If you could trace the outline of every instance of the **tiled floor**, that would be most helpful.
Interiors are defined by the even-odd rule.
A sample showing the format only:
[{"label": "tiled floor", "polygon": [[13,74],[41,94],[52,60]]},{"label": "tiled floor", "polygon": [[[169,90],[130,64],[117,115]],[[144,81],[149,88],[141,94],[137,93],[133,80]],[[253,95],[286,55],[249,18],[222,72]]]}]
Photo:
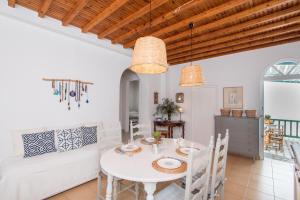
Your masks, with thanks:
[{"label": "tiled floor", "polygon": [[[226,174],[227,180],[225,184],[225,199],[228,200],[293,200],[293,165],[290,163],[274,160],[267,158],[262,161],[255,161],[241,157],[230,155],[228,158]],[[96,200],[97,182],[98,181],[94,180],[87,183],[52,197],[50,200]],[[134,199],[132,194],[128,193],[124,193],[117,198],[120,200],[127,200]],[[168,183],[160,184],[159,183],[158,190],[166,186]],[[104,194],[105,190],[101,193]],[[141,195],[141,199],[143,199]]]}]

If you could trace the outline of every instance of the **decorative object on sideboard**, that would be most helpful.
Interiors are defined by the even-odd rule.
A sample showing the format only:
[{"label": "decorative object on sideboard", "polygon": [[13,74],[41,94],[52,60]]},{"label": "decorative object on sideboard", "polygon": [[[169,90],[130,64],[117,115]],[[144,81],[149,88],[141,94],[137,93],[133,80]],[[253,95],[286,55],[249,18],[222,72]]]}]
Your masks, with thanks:
[{"label": "decorative object on sideboard", "polygon": [[159,96],[158,92],[154,92],[154,104],[158,104],[158,94]]},{"label": "decorative object on sideboard", "polygon": [[155,115],[159,115],[159,114],[163,116],[163,115],[167,115],[168,117],[168,119],[170,122],[172,114],[176,114],[178,111],[179,106],[175,104],[172,100],[168,98],[164,98],[162,104],[158,104],[156,108],[156,112]]},{"label": "decorative object on sideboard", "polygon": [[223,90],[223,108],[234,109],[243,109],[243,87],[224,87]]},{"label": "decorative object on sideboard", "polygon": [[88,89],[88,85],[94,85],[92,84],[94,83],[85,81],[68,79],[55,79],[43,78],[44,81],[50,81],[52,86],[53,94],[54,95],[59,96],[59,101],[60,103],[65,102],[67,102],[68,108],[69,111],[71,108],[71,98],[74,98],[78,108],[80,108],[81,104],[82,97],[85,95],[86,101],[85,99],[85,103],[89,103]]},{"label": "decorative object on sideboard", "polygon": [[256,118],[257,117],[256,114],[256,110],[245,110],[246,116],[249,118]]},{"label": "decorative object on sideboard", "polygon": [[180,122],[181,120],[181,115],[183,112],[183,108],[181,107],[179,107],[178,110],[180,117]]},{"label": "decorative object on sideboard", "polygon": [[273,120],[271,119],[271,115],[267,114],[266,113],[264,119],[264,123],[265,125],[269,125],[273,124]]},{"label": "decorative object on sideboard", "polygon": [[231,113],[231,109],[225,108],[221,109],[220,108],[221,116],[230,116]]},{"label": "decorative object on sideboard", "polygon": [[184,93],[176,93],[176,103],[184,103]]},{"label": "decorative object on sideboard", "polygon": [[244,111],[239,109],[235,109],[233,110],[232,111],[232,116],[235,117],[242,117]]}]

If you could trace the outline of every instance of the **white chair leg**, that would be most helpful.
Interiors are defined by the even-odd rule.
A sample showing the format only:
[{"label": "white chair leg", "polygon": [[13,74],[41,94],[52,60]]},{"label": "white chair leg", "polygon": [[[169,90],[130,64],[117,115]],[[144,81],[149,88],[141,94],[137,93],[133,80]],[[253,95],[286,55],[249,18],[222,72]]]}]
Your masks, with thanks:
[{"label": "white chair leg", "polygon": [[135,199],[138,200],[139,198],[139,184],[137,183],[135,183]]},{"label": "white chair leg", "polygon": [[220,200],[224,200],[224,185],[223,183],[220,189]]},{"label": "white chair leg", "polygon": [[98,173],[97,188],[97,200],[101,200],[101,196],[102,184],[102,178],[100,172]]},{"label": "white chair leg", "polygon": [[118,194],[117,195],[118,189],[117,191],[118,183],[118,182],[115,178],[113,181],[113,200],[117,200],[117,196]]}]

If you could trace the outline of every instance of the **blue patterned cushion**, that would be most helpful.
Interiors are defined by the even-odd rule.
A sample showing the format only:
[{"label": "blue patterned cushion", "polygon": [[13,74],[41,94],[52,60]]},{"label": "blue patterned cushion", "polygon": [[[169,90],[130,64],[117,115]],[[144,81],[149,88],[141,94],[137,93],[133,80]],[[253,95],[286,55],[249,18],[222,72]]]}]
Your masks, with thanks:
[{"label": "blue patterned cushion", "polygon": [[82,135],[81,126],[80,128],[76,128],[66,129],[57,130],[58,146],[58,150],[61,152],[77,149],[82,147]]},{"label": "blue patterned cushion", "polygon": [[94,126],[90,127],[82,127],[83,144],[83,146],[85,146],[91,144],[97,143],[97,126]]},{"label": "blue patterned cushion", "polygon": [[22,136],[24,148],[24,157],[31,157],[33,156],[45,154],[45,153],[56,152],[54,135],[54,131],[53,130],[51,131],[47,131],[38,133],[24,134]]}]

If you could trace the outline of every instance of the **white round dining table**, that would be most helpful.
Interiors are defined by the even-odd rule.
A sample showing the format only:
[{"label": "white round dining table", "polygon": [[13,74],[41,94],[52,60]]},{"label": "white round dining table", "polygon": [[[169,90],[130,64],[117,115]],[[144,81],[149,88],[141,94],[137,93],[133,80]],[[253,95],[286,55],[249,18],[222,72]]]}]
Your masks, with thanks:
[{"label": "white round dining table", "polygon": [[[176,151],[178,145],[175,139],[163,139],[158,149],[158,153],[156,155],[152,149],[152,145],[148,145],[142,144],[140,140],[136,140],[135,144],[141,147],[142,151],[138,153],[129,155],[117,153],[114,148],[104,153],[101,157],[100,161],[101,169],[107,173],[107,179],[106,200],[112,200],[112,183],[114,178],[124,179],[126,180],[143,183],[147,196],[147,200],[152,200],[154,199],[153,195],[156,189],[156,184],[160,182],[172,181],[181,178],[185,176],[186,172],[177,174],[171,174],[160,172],[152,167],[152,162],[162,157],[172,157],[186,161],[187,157],[179,155]],[[199,148],[206,148],[203,145],[184,140],[184,146],[193,146]]]}]

